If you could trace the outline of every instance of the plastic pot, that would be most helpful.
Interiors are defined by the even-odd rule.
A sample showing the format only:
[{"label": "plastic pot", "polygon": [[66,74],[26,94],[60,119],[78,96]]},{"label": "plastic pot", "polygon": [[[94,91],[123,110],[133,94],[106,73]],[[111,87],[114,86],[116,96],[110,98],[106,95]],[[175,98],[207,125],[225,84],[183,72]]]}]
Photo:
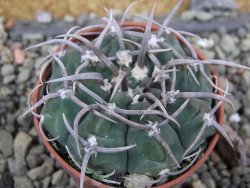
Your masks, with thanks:
[{"label": "plastic pot", "polygon": [[[209,144],[201,158],[190,168],[186,172],[172,180],[161,185],[155,187],[160,188],[164,188],[173,187],[182,183],[201,166],[212,152],[217,142],[219,137],[219,133],[217,133],[209,139]],[[37,117],[34,117],[34,122],[35,128],[44,145],[45,145],[47,149],[58,162],[62,167],[75,181],[77,185],[79,185],[80,177],[80,172],[68,164],[53,147],[42,135],[39,129],[39,122]],[[97,181],[85,175],[85,187],[90,188],[105,188],[112,187]],[[222,126],[223,121],[224,111],[224,107],[222,104],[216,113],[216,118],[218,123]],[[135,26],[144,29],[146,24],[138,22],[125,22],[121,27],[130,27]],[[47,66],[41,73],[41,79],[44,80],[48,79],[49,74],[51,66]],[[41,88],[39,87],[34,93],[33,98],[33,102],[36,103],[39,99],[41,95]],[[90,30],[79,33],[83,36],[88,32],[96,32],[102,30],[101,29]],[[200,52],[198,49],[196,49],[199,59],[204,60],[204,56]],[[154,31],[159,29],[159,27],[153,24],[152,29]],[[216,75],[215,69],[212,69],[211,72],[212,75]],[[69,39],[75,43],[76,39]],[[217,94],[222,95],[222,92],[218,91]],[[178,40],[182,43],[181,39],[179,37]],[[90,39],[90,37],[86,36],[85,37]],[[220,81],[218,85],[220,88]],[[37,84],[40,84],[39,80]]]}]

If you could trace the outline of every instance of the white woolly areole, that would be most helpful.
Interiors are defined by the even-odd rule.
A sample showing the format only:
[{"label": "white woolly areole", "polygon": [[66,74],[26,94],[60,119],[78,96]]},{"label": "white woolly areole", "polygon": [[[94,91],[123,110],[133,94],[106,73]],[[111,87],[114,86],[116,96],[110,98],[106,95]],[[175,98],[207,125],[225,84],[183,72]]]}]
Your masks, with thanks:
[{"label": "white woolly areole", "polygon": [[128,92],[127,93],[129,97],[133,99],[134,95],[134,90],[132,88],[128,88]]},{"label": "white woolly areole", "polygon": [[140,95],[139,94],[135,95],[132,99],[132,103],[130,104],[137,104],[139,101],[138,102]]},{"label": "white woolly areole", "polygon": [[62,50],[58,52],[58,56],[61,57],[65,56],[66,52],[65,50]]},{"label": "white woolly areole", "polygon": [[167,168],[162,170],[159,172],[159,174],[160,176],[164,175],[170,172],[171,171]]},{"label": "white woolly areole", "polygon": [[156,49],[161,47],[159,45],[158,42],[162,42],[165,40],[161,37],[162,38],[158,38],[155,36],[157,35],[151,34],[151,36],[148,42],[148,48],[151,49]]},{"label": "white woolly areole", "polygon": [[116,29],[115,26],[111,26],[110,29],[111,34],[112,33],[116,33]]},{"label": "white woolly areole", "polygon": [[234,113],[236,114],[232,114],[229,118],[229,121],[235,123],[239,123],[241,120],[241,118],[239,114],[238,113]]},{"label": "white woolly areole", "polygon": [[212,125],[213,120],[213,116],[209,113],[204,113],[203,117],[203,121],[205,122],[207,126]]},{"label": "white woolly areole", "polygon": [[89,142],[90,146],[96,146],[97,145],[97,141],[95,135],[94,137],[93,135],[89,137],[87,141]]},{"label": "white woolly areole", "polygon": [[108,103],[108,109],[109,109],[113,111],[114,111],[115,107],[116,109],[116,104],[114,103]]},{"label": "white woolly areole", "polygon": [[117,63],[120,65],[124,65],[128,67],[129,67],[129,66],[132,62],[132,56],[128,53],[131,51],[127,50],[123,50],[125,51],[118,51],[116,55],[117,57]]},{"label": "white woolly areole", "polygon": [[85,54],[81,56],[81,62],[88,61],[89,61],[94,65],[101,60],[95,55],[93,51],[87,50]]},{"label": "white woolly areole", "polygon": [[136,80],[140,81],[144,79],[147,75],[148,71],[148,68],[145,66],[142,68],[139,67],[137,63],[134,68],[133,68],[131,72],[132,72],[132,78],[133,76]]},{"label": "white woolly areole", "polygon": [[151,128],[149,132],[148,130],[148,136],[151,137],[155,134],[159,134],[160,133],[160,129],[158,127],[157,129],[158,122],[154,122],[154,123],[150,121],[149,120],[149,124],[148,124]]},{"label": "white woolly areole", "polygon": [[200,39],[198,40],[197,41],[197,45],[200,47],[204,48],[208,48],[208,49],[213,47],[214,45],[214,41],[211,39]]},{"label": "white woolly areole", "polygon": [[68,89],[68,90],[61,89],[57,91],[59,92],[61,98],[63,99],[68,98],[67,94],[70,93],[72,93],[72,90]]},{"label": "white woolly areole", "polygon": [[174,103],[176,100],[176,95],[181,91],[177,90],[175,91],[173,90],[169,91],[166,93],[166,95],[168,98],[168,102],[170,103]]},{"label": "white woolly areole", "polygon": [[110,91],[112,87],[112,86],[108,81],[108,79],[104,79],[104,84],[100,86],[101,89],[107,92],[111,92]]},{"label": "white woolly areole", "polygon": [[[170,77],[168,73],[166,73],[164,74],[158,75],[154,80],[154,82],[156,82],[160,81],[160,78],[167,79],[171,78]],[[157,74],[160,70],[157,66],[154,66],[154,69],[152,75],[153,75]]]}]

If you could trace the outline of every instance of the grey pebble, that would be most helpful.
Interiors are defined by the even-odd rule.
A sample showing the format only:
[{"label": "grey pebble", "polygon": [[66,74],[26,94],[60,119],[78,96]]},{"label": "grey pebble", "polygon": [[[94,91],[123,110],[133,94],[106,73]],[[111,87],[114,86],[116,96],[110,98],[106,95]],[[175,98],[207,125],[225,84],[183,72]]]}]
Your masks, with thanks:
[{"label": "grey pebble", "polygon": [[15,177],[14,178],[14,184],[15,188],[34,188],[34,186],[32,182],[28,177],[24,175],[25,176]]},{"label": "grey pebble", "polygon": [[17,83],[22,83],[28,80],[30,76],[30,70],[26,69],[22,68],[24,69],[21,69],[17,77]]},{"label": "grey pebble", "polygon": [[227,170],[222,170],[221,173],[222,176],[225,177],[230,177],[231,175],[229,171]]},{"label": "grey pebble", "polygon": [[44,188],[48,188],[51,181],[51,177],[49,176],[47,177],[43,178],[45,179],[40,180],[40,182],[41,186],[39,187]]},{"label": "grey pebble", "polygon": [[62,170],[59,170],[53,173],[51,183],[54,185],[60,186],[64,186],[68,184],[69,183],[69,179],[67,174]]},{"label": "grey pebble", "polygon": [[198,168],[197,173],[205,172],[208,168],[206,164],[203,164]]},{"label": "grey pebble", "polygon": [[250,138],[250,124],[245,124],[241,127],[240,131],[240,135],[244,138]]},{"label": "grey pebble", "polygon": [[74,20],[76,20],[74,16],[69,14],[66,14],[64,17],[64,21],[67,23],[72,23],[76,21]]},{"label": "grey pebble", "polygon": [[214,180],[211,178],[209,178],[203,181],[208,188],[216,188],[216,184]]},{"label": "grey pebble", "polygon": [[6,97],[10,96],[14,94],[14,90],[12,89],[8,86],[4,86],[0,87],[0,96],[2,97]]},{"label": "grey pebble", "polygon": [[220,43],[220,47],[225,51],[223,52],[229,53],[233,52],[235,50],[236,46],[235,39],[230,35],[223,35],[221,40]]},{"label": "grey pebble", "polygon": [[28,171],[25,160],[21,158],[18,158],[16,159],[12,157],[10,159],[9,157],[7,161],[8,163],[8,168],[10,171],[12,175],[17,176],[21,176],[27,172]]},{"label": "grey pebble", "polygon": [[242,39],[246,37],[247,31],[245,28],[242,27],[238,29],[237,32],[237,36],[240,36],[238,37]]},{"label": "grey pebble", "polygon": [[9,75],[14,73],[15,69],[15,67],[11,64],[6,64],[2,66],[1,69],[1,74],[4,76]]},{"label": "grey pebble", "polygon": [[13,143],[13,139],[12,135],[8,132],[4,130],[0,129],[0,153],[1,151],[4,157],[10,157],[8,156],[12,155],[13,151],[13,146],[12,148]]},{"label": "grey pebble", "polygon": [[3,77],[3,84],[7,85],[8,84],[13,83],[11,82],[15,81],[16,77],[16,75],[12,74],[8,75],[7,75]]},{"label": "grey pebble", "polygon": [[34,168],[42,164],[43,160],[40,156],[41,155],[35,154],[31,154],[29,153],[26,158],[26,162],[27,164],[30,169]]},{"label": "grey pebble", "polygon": [[230,179],[228,178],[222,178],[220,182],[220,187],[224,187],[227,188],[225,187],[230,187],[231,183]]},{"label": "grey pebble", "polygon": [[53,160],[51,159],[47,159],[47,160],[43,162],[43,164],[39,166],[28,171],[27,175],[29,175],[27,176],[33,180],[40,180],[46,177],[47,176],[49,176],[53,171],[54,170],[53,165]]},{"label": "grey pebble", "polygon": [[241,50],[244,52],[250,51],[250,38],[248,38],[243,40],[242,39],[240,46]]},{"label": "grey pebble", "polygon": [[22,36],[23,40],[26,41],[41,41],[45,38],[44,37],[42,34],[38,33],[24,33]]},{"label": "grey pebble", "polygon": [[14,149],[15,157],[18,158],[25,158],[26,155],[30,146],[31,146],[32,141],[32,137],[27,134],[28,133],[23,132],[19,132],[16,137],[14,141],[14,147],[13,145]]},{"label": "grey pebble", "polygon": [[241,180],[242,179],[238,176],[240,175],[233,175],[232,179],[232,183],[237,186],[240,184]]}]

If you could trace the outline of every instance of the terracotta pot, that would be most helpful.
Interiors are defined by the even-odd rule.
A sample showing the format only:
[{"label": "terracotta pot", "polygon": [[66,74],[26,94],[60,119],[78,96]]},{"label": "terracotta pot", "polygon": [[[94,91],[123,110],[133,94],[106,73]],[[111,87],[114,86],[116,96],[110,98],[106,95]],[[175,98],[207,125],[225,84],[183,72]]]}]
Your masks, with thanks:
[{"label": "terracotta pot", "polygon": [[[210,138],[208,147],[203,155],[191,168],[181,175],[174,179],[162,185],[158,186],[155,187],[159,188],[164,188],[173,187],[182,183],[202,165],[211,153],[213,150],[217,142],[219,137],[219,136],[218,132],[212,137]],[[41,132],[39,130],[38,121],[37,117],[34,117],[34,122],[36,130],[43,143],[56,160],[57,160],[64,170],[76,181],[77,185],[79,185],[80,177],[80,172],[75,169],[66,162],[57,152],[47,140],[43,137]],[[85,176],[85,187],[90,188],[108,188],[111,186],[106,185],[95,180],[87,176]],[[216,113],[216,117],[217,121],[221,126],[223,122],[224,110],[224,106],[222,105],[218,110]],[[145,28],[145,23],[135,22],[126,22],[121,26],[124,27],[129,27],[134,26],[139,27],[143,29]],[[33,102],[35,103],[39,100],[41,93],[41,88],[38,88],[34,93]],[[48,76],[48,71],[50,68],[48,65],[43,72],[42,70],[41,76],[42,80],[46,80]],[[84,36],[87,32],[94,32],[102,30],[100,29],[102,28],[98,29],[85,31],[80,34]],[[198,49],[196,49],[199,59],[204,60],[204,56],[202,55]],[[151,29],[155,31],[159,29],[159,27],[155,25],[153,25]],[[211,72],[212,75],[216,75],[216,73],[215,69],[212,69]],[[222,94],[221,90],[220,92],[219,90],[217,94],[222,95]],[[73,39],[69,39],[74,42],[77,40]],[[179,37],[178,40],[182,43],[181,39]],[[219,81],[218,85],[220,88],[220,83]],[[37,83],[40,84],[40,82]]]}]

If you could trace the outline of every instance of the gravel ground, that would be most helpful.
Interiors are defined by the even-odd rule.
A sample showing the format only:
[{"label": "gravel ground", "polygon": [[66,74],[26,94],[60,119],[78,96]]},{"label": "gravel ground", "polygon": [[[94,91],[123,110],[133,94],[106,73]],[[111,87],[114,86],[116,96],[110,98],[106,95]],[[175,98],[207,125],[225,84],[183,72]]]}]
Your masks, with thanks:
[{"label": "gravel ground", "polygon": [[[0,187],[3,188],[44,188],[61,187],[66,188],[75,187],[73,180],[62,170],[56,162],[45,149],[38,139],[32,123],[32,117],[29,115],[23,118],[21,115],[26,109],[27,105],[27,96],[33,87],[36,80],[34,73],[42,59],[47,53],[48,48],[54,48],[55,46],[43,47],[39,49],[26,53],[22,50],[28,46],[51,38],[51,32],[44,33],[40,32],[35,33],[31,33],[23,31],[23,33],[18,32],[18,23],[9,32],[5,32],[3,26],[5,22],[0,17]],[[236,108],[236,112],[234,112],[226,106],[225,124],[236,146],[236,154],[234,157],[232,152],[225,155],[223,148],[227,147],[222,140],[207,162],[180,187],[204,188],[231,187],[250,188],[250,72],[222,67],[216,68],[220,78],[226,77],[229,82],[229,90],[233,95],[231,98]],[[199,28],[200,33],[204,38],[204,40],[193,40],[208,59],[215,58],[223,59],[250,66],[250,23],[246,24],[243,21],[240,26],[230,27],[229,33],[228,25],[218,27],[208,33]],[[203,25],[214,24],[213,20],[217,19],[221,20],[221,17],[226,17],[227,23],[231,15],[235,17],[235,13],[229,14],[220,14],[216,12],[204,14],[200,12],[187,12],[181,17],[182,22],[186,22],[196,20],[198,25]],[[43,22],[38,24],[49,24],[47,22],[64,25],[70,24],[75,25],[83,25],[87,22],[92,22],[95,16],[81,16],[77,19],[67,14],[62,21],[52,22],[52,19],[40,18]],[[35,22],[25,22],[27,30],[33,26]],[[225,85],[225,80],[221,79],[223,87]],[[46,25],[42,26],[46,29]]]}]

